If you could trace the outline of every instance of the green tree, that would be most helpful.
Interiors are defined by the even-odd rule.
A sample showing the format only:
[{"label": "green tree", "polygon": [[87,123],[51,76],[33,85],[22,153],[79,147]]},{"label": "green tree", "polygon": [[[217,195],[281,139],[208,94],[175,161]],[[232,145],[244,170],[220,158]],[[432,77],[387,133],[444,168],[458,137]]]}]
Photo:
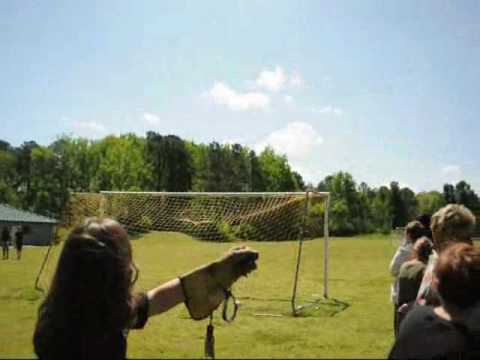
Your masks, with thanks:
[{"label": "green tree", "polygon": [[192,161],[192,157],[186,146],[185,142],[177,136],[173,135],[163,136],[154,132],[148,132],[146,139],[146,156],[152,170],[152,185],[154,190],[159,191],[171,191],[176,192],[189,191],[192,187],[192,179],[194,170]]},{"label": "green tree", "polygon": [[250,181],[251,166],[248,155],[248,149],[244,148],[239,144],[235,144],[226,147],[230,153],[230,159],[231,175],[230,179],[229,191],[250,191],[251,186]]},{"label": "green tree", "polygon": [[447,204],[455,203],[456,202],[455,197],[455,189],[453,185],[449,184],[445,184],[443,188],[443,194],[446,205]]},{"label": "green tree", "polygon": [[467,182],[462,180],[456,184],[455,189],[455,203],[462,204],[469,208],[473,210],[480,210],[480,202],[478,196]]},{"label": "green tree", "polygon": [[34,194],[33,194],[31,186],[32,176],[31,171],[32,153],[33,149],[37,148],[39,145],[32,141],[25,142],[19,147],[15,149],[17,162],[16,160],[17,184],[16,182],[15,187],[19,191],[23,209],[32,207]]},{"label": "green tree", "polygon": [[93,144],[92,152],[92,156],[98,160],[98,165],[93,182],[92,187],[97,190],[134,191],[142,191],[151,181],[152,174],[151,169],[145,158],[145,139],[140,138],[133,134],[127,134],[119,137],[113,136],[109,136]]},{"label": "green tree", "polygon": [[187,142],[186,147],[190,154],[192,159],[193,169],[192,186],[192,190],[198,192],[202,192],[206,191],[208,178],[208,173],[207,154],[208,150],[206,144],[196,144],[192,142]]},{"label": "green tree", "polygon": [[414,193],[408,188],[400,189],[398,182],[393,181],[390,185],[390,203],[392,214],[392,224],[393,228],[401,227],[405,226],[408,221],[414,217],[416,204],[415,197]]},{"label": "green tree", "polygon": [[256,192],[261,192],[266,191],[267,186],[266,185],[265,173],[264,172],[261,163],[254,150],[249,150],[248,157],[250,165],[250,190]]},{"label": "green tree", "polygon": [[401,220],[406,224],[413,219],[414,219],[417,214],[417,207],[418,203],[414,192],[410,189],[408,187],[400,188],[400,197],[401,199],[405,217]]},{"label": "green tree", "polygon": [[221,145],[217,142],[213,142],[208,145],[207,149],[206,160],[207,170],[206,175],[207,175],[205,187],[206,187],[206,191],[213,192],[224,191],[228,191],[229,178],[232,176],[229,171],[227,164],[227,153]]},{"label": "green tree", "polygon": [[68,190],[65,185],[64,178],[65,172],[62,166],[60,157],[49,148],[37,146],[31,152],[31,170],[30,168],[31,179],[30,184],[32,196],[30,208],[35,212],[49,216],[60,216],[63,208],[68,198]]},{"label": "green tree", "polygon": [[382,186],[376,190],[374,199],[373,200],[371,206],[375,229],[380,232],[384,233],[388,233],[392,230],[393,216],[390,197],[391,198],[390,190],[387,186]]},{"label": "green tree", "polygon": [[0,203],[5,203],[9,204],[13,206],[20,206],[20,199],[17,192],[16,187],[16,181],[17,177],[16,166],[17,160],[15,152],[8,142],[0,140]]},{"label": "green tree", "polygon": [[347,235],[351,235],[363,232],[367,230],[364,221],[366,214],[363,208],[359,193],[357,191],[355,182],[351,174],[344,172],[340,172],[326,177],[317,187],[318,191],[326,191],[330,192],[330,229],[332,234],[342,236]]},{"label": "green tree", "polygon": [[304,191],[306,190],[306,186],[304,181],[300,173],[293,171],[292,174],[295,184],[295,189],[298,190]]},{"label": "green tree", "polygon": [[59,158],[64,172],[63,177],[66,186],[70,191],[81,192],[86,192],[96,190],[93,186],[99,163],[99,157],[94,155],[92,141],[81,138],[74,139],[67,136],[63,136],[53,142],[49,147]]},{"label": "green tree", "polygon": [[284,156],[277,155],[271,147],[266,147],[259,156],[259,161],[263,171],[265,182],[265,190],[274,192],[291,191],[298,190],[296,182],[286,157]]},{"label": "green tree", "polygon": [[419,214],[434,214],[438,210],[445,205],[445,200],[443,194],[437,191],[431,191],[429,192],[422,192],[417,194],[416,197],[418,205],[417,208]]}]

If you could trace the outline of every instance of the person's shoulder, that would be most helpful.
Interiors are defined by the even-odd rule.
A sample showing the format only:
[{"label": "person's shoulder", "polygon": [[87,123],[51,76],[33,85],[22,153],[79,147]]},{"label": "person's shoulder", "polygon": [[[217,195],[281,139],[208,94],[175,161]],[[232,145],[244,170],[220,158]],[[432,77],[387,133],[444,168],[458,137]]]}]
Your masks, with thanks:
[{"label": "person's shoulder", "polygon": [[415,259],[406,262],[401,265],[399,276],[402,277],[409,277],[415,274],[420,271],[424,270],[426,266],[426,265],[422,263],[422,262]]},{"label": "person's shoulder", "polygon": [[432,323],[436,321],[437,317],[434,312],[434,307],[427,305],[414,305],[410,312],[408,314],[403,322],[402,327],[409,328],[415,328],[417,329],[423,327],[428,327]]},{"label": "person's shoulder", "polygon": [[423,343],[427,337],[431,340],[432,335],[435,336],[432,332],[432,324],[436,318],[432,307],[416,305],[408,313],[405,319],[401,323],[398,335],[388,357],[390,359],[421,358],[430,358],[432,357],[430,352],[435,349],[429,349],[425,348]]},{"label": "person's shoulder", "polygon": [[412,261],[411,260],[402,264],[399,271],[399,277],[405,277],[407,274],[412,265]]},{"label": "person's shoulder", "polygon": [[425,317],[436,316],[434,312],[434,307],[427,305],[423,306],[419,305],[415,305],[410,314],[413,316],[421,318],[421,317]]}]

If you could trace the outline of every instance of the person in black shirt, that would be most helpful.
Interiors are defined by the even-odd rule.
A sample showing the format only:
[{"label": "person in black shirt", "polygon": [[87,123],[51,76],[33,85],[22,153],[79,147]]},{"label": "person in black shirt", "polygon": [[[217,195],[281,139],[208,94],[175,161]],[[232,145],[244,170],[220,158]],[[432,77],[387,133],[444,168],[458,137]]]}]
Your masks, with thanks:
[{"label": "person in black shirt", "polygon": [[35,352],[39,359],[58,360],[62,359],[83,360],[116,360],[125,359],[127,351],[127,343],[126,338],[129,330],[143,328],[149,317],[167,311],[181,302],[185,303],[193,319],[204,319],[225,299],[225,293],[237,279],[255,269],[258,253],[246,247],[232,249],[223,258],[170,281],[145,293],[133,293],[133,285],[137,279],[138,271],[132,259],[132,250],[126,230],[116,221],[109,219],[89,219],[81,226],[74,229],[66,240],[60,256],[52,284],[46,297],[39,309],[33,340]]},{"label": "person in black shirt", "polygon": [[2,248],[2,252],[3,258],[4,260],[9,258],[9,249],[11,237],[9,228],[6,226],[4,226],[2,232],[1,236]]},{"label": "person in black shirt", "polygon": [[434,283],[441,300],[441,306],[415,306],[402,323],[398,336],[389,354],[389,359],[480,359],[480,250],[468,244],[459,243],[448,248],[440,255],[434,271],[435,278]]},{"label": "person in black shirt", "polygon": [[15,235],[15,246],[17,254],[17,260],[20,260],[22,252],[23,244],[24,233],[24,229],[21,227],[20,227],[16,230]]}]

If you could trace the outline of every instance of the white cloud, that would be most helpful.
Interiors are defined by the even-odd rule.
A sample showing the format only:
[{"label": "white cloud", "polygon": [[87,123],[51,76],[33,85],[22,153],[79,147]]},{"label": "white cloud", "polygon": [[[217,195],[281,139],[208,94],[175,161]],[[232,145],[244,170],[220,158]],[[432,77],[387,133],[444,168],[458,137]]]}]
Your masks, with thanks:
[{"label": "white cloud", "polygon": [[305,82],[304,80],[298,72],[294,72],[289,75],[281,66],[277,66],[272,70],[262,70],[258,76],[255,82],[257,87],[266,89],[271,92],[278,92],[288,87],[298,88],[303,86]]},{"label": "white cloud", "polygon": [[284,70],[278,66],[272,71],[266,70],[261,71],[256,80],[256,85],[259,87],[264,88],[268,90],[273,92],[277,92],[281,90],[286,84],[288,80],[288,77]]},{"label": "white cloud", "polygon": [[295,72],[290,77],[289,82],[292,87],[301,87],[303,86],[305,82],[304,80],[299,73]]},{"label": "white cloud", "polygon": [[224,105],[235,111],[244,111],[260,109],[267,109],[270,105],[270,98],[269,96],[259,92],[254,92],[240,93],[225,84],[217,81],[208,93],[209,98],[213,100],[216,104]]},{"label": "white cloud", "polygon": [[305,122],[291,122],[284,128],[276,130],[271,133],[264,139],[257,143],[254,148],[257,152],[261,152],[265,147],[270,146],[278,153],[287,155],[288,159],[291,161],[301,161],[305,159],[309,156],[316,146],[323,143],[323,139],[311,125]]},{"label": "white cloud", "polygon": [[239,138],[228,138],[223,140],[222,143],[224,145],[228,145],[241,144],[242,146],[245,145],[246,142],[244,138],[243,138],[237,137]]},{"label": "white cloud", "polygon": [[285,103],[290,104],[292,104],[294,102],[294,98],[293,97],[289,95],[285,95],[284,98]]},{"label": "white cloud", "polygon": [[143,118],[146,124],[153,126],[156,126],[160,124],[160,120],[159,116],[153,113],[150,113],[146,112],[143,114]]},{"label": "white cloud", "polygon": [[103,124],[93,121],[75,121],[72,123],[72,127],[76,135],[82,137],[88,137],[90,138],[95,137],[99,137],[103,136],[107,134],[107,129]]},{"label": "white cloud", "polygon": [[303,166],[296,166],[295,165],[294,170],[301,174],[303,179],[306,184],[310,183],[315,186],[326,176],[326,173],[322,170],[313,168],[312,166],[307,167]]},{"label": "white cloud", "polygon": [[312,106],[311,111],[317,114],[325,115],[329,115],[342,116],[344,113],[343,109],[329,105],[328,106],[320,107],[313,107]]},{"label": "white cloud", "polygon": [[462,178],[463,174],[462,169],[457,165],[446,165],[441,169],[441,173],[444,180],[445,181],[451,183],[455,183],[459,182]]}]

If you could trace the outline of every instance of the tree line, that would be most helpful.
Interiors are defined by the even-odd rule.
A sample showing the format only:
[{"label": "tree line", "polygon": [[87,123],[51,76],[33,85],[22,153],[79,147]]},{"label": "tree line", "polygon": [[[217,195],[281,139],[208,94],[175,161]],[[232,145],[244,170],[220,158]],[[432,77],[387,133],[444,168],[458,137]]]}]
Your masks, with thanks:
[{"label": "tree line", "polygon": [[352,235],[362,233],[378,232],[387,233],[394,229],[404,226],[418,215],[425,214],[432,214],[445,205],[451,203],[463,204],[476,213],[480,213],[480,201],[478,196],[467,182],[462,180],[455,185],[445,184],[442,192],[436,191],[421,192],[417,193],[407,187],[400,187],[398,182],[392,181],[389,186],[381,186],[375,189],[363,182],[358,185],[350,174],[345,172],[339,172],[333,175],[328,176],[318,184],[317,190],[330,192],[331,198],[329,227],[332,233],[338,235]]},{"label": "tree line", "polygon": [[220,192],[226,191],[235,192],[275,192],[308,190],[327,191],[331,193],[330,219],[330,231],[336,235],[349,235],[371,232],[387,232],[396,227],[403,226],[417,214],[432,213],[447,203],[461,203],[475,211],[480,211],[480,200],[467,181],[461,181],[456,184],[445,184],[443,192],[434,191],[417,193],[406,187],[400,187],[397,182],[375,188],[363,183],[357,184],[348,172],[340,172],[328,176],[316,185],[305,183],[301,175],[292,169],[286,157],[268,147],[258,154],[253,150],[239,144],[221,144],[217,142],[206,144],[187,141],[175,135],[163,135],[148,131],[145,137],[132,134],[116,136],[111,135],[99,140],[62,136],[46,147],[29,140],[16,148],[7,142],[0,140],[0,202],[48,216],[60,218],[70,192],[97,192],[101,190],[121,191]]}]

